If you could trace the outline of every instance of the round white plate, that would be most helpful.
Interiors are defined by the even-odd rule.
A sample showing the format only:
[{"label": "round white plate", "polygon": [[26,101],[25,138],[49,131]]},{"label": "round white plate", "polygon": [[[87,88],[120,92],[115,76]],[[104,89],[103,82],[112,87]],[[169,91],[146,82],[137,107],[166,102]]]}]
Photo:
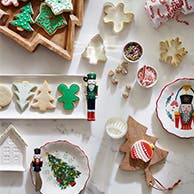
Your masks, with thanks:
[{"label": "round white plate", "polygon": [[190,110],[194,108],[194,78],[180,78],[166,85],[162,90],[157,100],[156,105],[156,112],[157,116],[163,127],[165,129],[170,133],[182,138],[187,138],[194,137],[194,110]]},{"label": "round white plate", "polygon": [[[43,161],[43,166],[41,171],[40,174],[42,181],[42,187],[40,192],[43,194],[79,194],[85,187],[88,181],[90,174],[90,170],[88,158],[83,150],[80,149],[79,146],[70,143],[70,142],[63,140],[59,140],[54,142],[49,142],[42,146],[41,147],[41,154]],[[51,154],[55,157],[62,160],[62,161],[67,163],[70,166],[72,166],[81,173],[75,180],[76,184],[73,186],[69,185],[64,189],[61,188],[59,184],[56,180],[56,177],[54,176],[50,166],[47,153]],[[32,176],[33,183],[34,185],[34,176],[33,178]],[[32,174],[33,177],[34,173],[30,173]]]}]

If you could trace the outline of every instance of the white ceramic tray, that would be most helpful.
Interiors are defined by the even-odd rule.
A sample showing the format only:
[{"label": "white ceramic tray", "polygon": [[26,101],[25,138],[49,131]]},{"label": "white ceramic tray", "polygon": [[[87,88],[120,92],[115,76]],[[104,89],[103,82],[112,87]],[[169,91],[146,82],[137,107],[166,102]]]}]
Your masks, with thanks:
[{"label": "white ceramic tray", "polygon": [[192,110],[194,106],[194,78],[180,78],[166,85],[162,90],[158,99],[156,103],[156,110],[157,116],[163,127],[165,129],[170,133],[182,138],[187,138],[194,137],[194,110]]},{"label": "white ceramic tray", "polygon": [[[28,81],[37,85],[38,88],[43,84],[44,80],[47,80],[50,88],[52,89],[52,91],[51,95],[55,98],[54,103],[56,107],[56,109],[51,111],[43,112],[43,113],[39,111],[36,109],[30,107],[33,101],[32,99],[30,103],[26,110],[23,112],[20,111],[16,103],[17,97],[14,95],[12,100],[10,104],[6,107],[0,110],[0,119],[87,119],[86,100],[86,98],[84,92],[84,86],[83,75],[70,75],[48,74],[44,74],[32,75],[28,74],[24,75],[18,74],[16,75],[0,75],[0,84],[4,84],[11,88],[13,92],[14,90],[12,83],[13,85],[13,82],[17,82]],[[58,85],[62,83],[67,84],[68,86],[74,83],[78,85],[79,85],[80,89],[77,95],[78,95],[80,99],[75,108],[71,111],[65,111],[63,108],[63,104],[58,102],[57,98],[62,95],[57,90]],[[37,93],[37,89],[35,93],[36,95]]]},{"label": "white ceramic tray", "polygon": [[[69,142],[65,140],[57,140],[59,141],[49,142],[45,144],[46,145],[41,146],[41,156],[43,160],[43,166],[41,170],[40,174],[42,181],[42,186],[40,192],[40,193],[45,194],[79,194],[85,187],[89,179],[90,175],[90,171],[89,162],[88,158],[85,153],[80,147]],[[55,177],[52,169],[58,170],[59,169],[55,169],[55,167],[53,163],[52,162],[52,167],[50,162],[48,158],[48,154],[54,156],[57,160],[60,159],[64,166],[64,162],[69,166],[73,167],[80,172],[79,176],[74,180],[75,184],[74,186],[69,185],[65,188],[61,188],[60,184],[56,181],[59,179]],[[31,177],[34,185],[35,181],[35,174],[31,167]],[[61,167],[62,165],[58,160],[58,166]]]}]

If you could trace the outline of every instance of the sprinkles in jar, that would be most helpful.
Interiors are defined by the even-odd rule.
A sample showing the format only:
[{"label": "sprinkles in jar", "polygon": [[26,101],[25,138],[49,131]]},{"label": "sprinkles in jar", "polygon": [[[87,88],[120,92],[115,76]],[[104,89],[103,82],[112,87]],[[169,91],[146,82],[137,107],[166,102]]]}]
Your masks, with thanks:
[{"label": "sprinkles in jar", "polygon": [[125,60],[129,62],[137,62],[139,61],[143,54],[143,49],[141,45],[139,43],[135,42],[130,42],[124,46],[123,53]]}]

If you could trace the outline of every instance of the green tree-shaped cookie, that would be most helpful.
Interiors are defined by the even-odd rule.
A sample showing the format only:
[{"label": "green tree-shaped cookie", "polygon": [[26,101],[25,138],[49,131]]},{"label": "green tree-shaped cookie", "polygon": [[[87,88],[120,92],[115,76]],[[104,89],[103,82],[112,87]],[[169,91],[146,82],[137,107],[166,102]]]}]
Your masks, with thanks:
[{"label": "green tree-shaped cookie", "polygon": [[77,96],[76,95],[76,94],[79,90],[79,86],[76,84],[72,84],[69,89],[65,84],[60,84],[58,87],[58,92],[59,90],[62,94],[62,96],[58,98],[58,101],[63,103],[63,106],[65,110],[73,110],[74,106],[74,102],[79,101],[79,97]]},{"label": "green tree-shaped cookie", "polygon": [[40,12],[38,16],[37,16],[35,20],[36,24],[37,24],[43,28],[49,35],[51,35],[55,33],[57,29],[61,28],[67,25],[67,21],[66,20],[62,14],[58,15],[54,15],[54,14],[49,6],[48,6],[44,3],[42,3],[40,7]]},{"label": "green tree-shaped cookie", "polygon": [[13,26],[17,26],[17,29],[21,31],[25,30],[29,31],[33,31],[33,28],[29,25],[32,23],[34,23],[34,21],[31,16],[31,14],[34,14],[31,3],[29,1],[29,3],[21,8],[21,13],[15,15],[16,20],[11,21],[10,24],[15,25]]}]

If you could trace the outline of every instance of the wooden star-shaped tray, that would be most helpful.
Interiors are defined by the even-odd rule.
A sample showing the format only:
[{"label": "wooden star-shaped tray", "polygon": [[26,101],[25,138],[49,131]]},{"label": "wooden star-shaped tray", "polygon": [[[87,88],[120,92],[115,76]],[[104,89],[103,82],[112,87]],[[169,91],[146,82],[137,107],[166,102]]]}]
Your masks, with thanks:
[{"label": "wooden star-shaped tray", "polygon": [[[65,59],[70,60],[72,59],[75,33],[76,26],[81,26],[83,17],[84,0],[72,0],[73,7],[73,11],[62,13],[67,22],[67,26],[63,28],[59,29],[52,35],[48,35],[44,30],[44,29],[39,26],[35,23],[31,25],[35,31],[30,32],[28,31],[20,31],[15,28],[11,25],[10,26],[10,21],[14,21],[14,16],[19,13],[21,8],[27,3],[20,1],[19,7],[14,7],[13,5],[7,6],[3,6],[0,1],[0,32],[7,36],[31,52],[35,51],[35,50],[39,44],[44,46],[56,53]],[[39,13],[40,9],[40,4],[44,1],[38,0],[31,0],[31,2],[34,12],[33,19],[35,19]]]}]

